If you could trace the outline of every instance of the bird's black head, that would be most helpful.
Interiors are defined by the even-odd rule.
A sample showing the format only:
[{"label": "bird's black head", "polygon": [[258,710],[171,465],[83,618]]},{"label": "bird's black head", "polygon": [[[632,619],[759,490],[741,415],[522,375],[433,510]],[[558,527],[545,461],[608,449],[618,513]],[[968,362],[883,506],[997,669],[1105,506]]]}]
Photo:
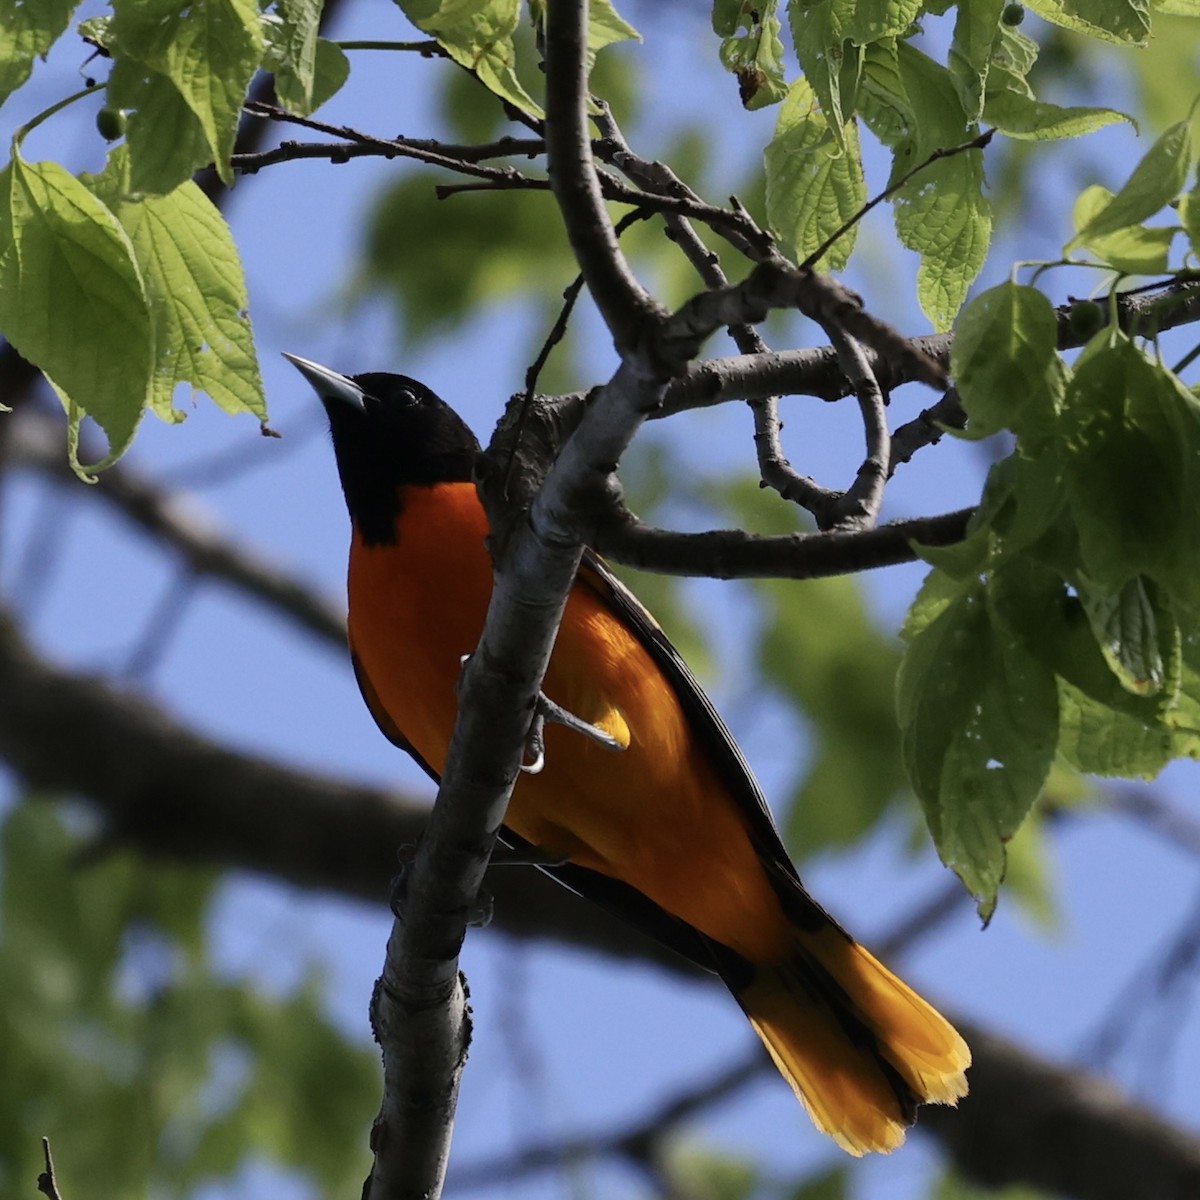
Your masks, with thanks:
[{"label": "bird's black head", "polygon": [[408,377],[385,373],[365,373],[350,378],[297,356],[285,355],[307,379],[326,407],[343,491],[352,520],[367,544],[383,544],[395,539],[395,519],[404,504],[400,486],[470,481],[480,446],[468,426],[430,388]]}]

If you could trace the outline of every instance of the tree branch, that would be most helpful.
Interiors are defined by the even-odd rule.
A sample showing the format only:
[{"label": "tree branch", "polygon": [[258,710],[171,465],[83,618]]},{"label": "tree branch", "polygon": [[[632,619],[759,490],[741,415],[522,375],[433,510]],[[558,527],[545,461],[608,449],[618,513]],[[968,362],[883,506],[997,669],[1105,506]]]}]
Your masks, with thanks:
[{"label": "tree branch", "polygon": [[841,530],[851,531],[874,528],[883,503],[885,485],[891,474],[891,440],[887,425],[884,394],[859,343],[843,330],[833,327],[830,332],[843,372],[857,395],[865,431],[866,453],[854,482],[834,508],[834,526]]},{"label": "tree branch", "polygon": [[[395,867],[394,846],[415,840],[428,810],[411,799],[295,770],[223,747],[174,722],[152,705],[97,680],[48,665],[26,648],[10,624],[0,619],[0,754],[37,790],[86,796],[106,817],[105,843],[133,846],[155,856],[259,871],[301,886],[322,888],[381,903]],[[992,1185],[1025,1181],[1088,1200],[1188,1200],[1200,1193],[1200,1140],[1121,1098],[1093,1078],[1046,1062],[960,1017],[953,1018],[973,1047],[972,1092],[959,1109],[923,1108],[919,1128],[944,1143],[962,1172]],[[524,935],[550,936],[603,952],[635,957],[695,977],[697,969],[531,870],[503,866],[488,875],[496,900],[496,928]],[[908,937],[943,910],[944,898],[936,894],[902,935]]]},{"label": "tree branch", "polygon": [[[374,1025],[384,1054],[384,1097],[373,1131],[374,1166],[364,1192],[366,1200],[440,1196],[445,1176],[458,1087],[471,1030],[457,961],[467,922],[517,775],[539,689],[587,531],[579,516],[598,482],[602,488],[647,411],[660,402],[662,386],[644,366],[634,372],[624,360],[613,381],[589,408],[575,436],[569,440],[533,504],[527,523],[507,527],[492,520],[495,579],[484,632],[461,680],[459,709],[436,804],[412,867],[405,912],[395,921],[373,1006]],[[646,325],[658,321],[657,308],[628,272],[602,200],[591,161],[584,106],[587,0],[564,1],[547,9],[547,149],[556,198],[583,274],[623,356],[641,353]]]},{"label": "tree branch", "polygon": [[616,515],[597,527],[593,541],[596,550],[617,562],[640,569],[672,575],[724,578],[780,578],[803,579],[853,573],[916,560],[914,545],[945,546],[963,539],[973,508],[931,517],[914,518],[864,530],[758,536],[737,529],[684,533],[648,527],[627,510],[619,509]]},{"label": "tree branch", "polygon": [[623,358],[643,348],[647,322],[657,322],[661,310],[634,277],[622,253],[606,207],[591,152],[587,111],[587,0],[560,0],[547,6],[545,36],[546,110],[545,131],[550,179],[568,237],[585,280]]}]

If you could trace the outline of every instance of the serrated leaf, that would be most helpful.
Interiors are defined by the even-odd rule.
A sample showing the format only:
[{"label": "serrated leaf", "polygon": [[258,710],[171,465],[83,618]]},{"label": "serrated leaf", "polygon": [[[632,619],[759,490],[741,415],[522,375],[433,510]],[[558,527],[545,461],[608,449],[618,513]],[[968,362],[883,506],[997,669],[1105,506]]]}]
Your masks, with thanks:
[{"label": "serrated leaf", "polygon": [[983,111],[984,121],[1009,137],[1025,140],[1051,140],[1081,136],[1120,121],[1133,124],[1132,118],[1117,110],[1099,107],[1075,106],[1066,107],[1039,101],[1013,90],[1002,90],[988,92]]},{"label": "serrated leaf", "polygon": [[642,41],[639,31],[620,16],[613,5],[612,0],[590,0],[588,10],[587,50],[591,56],[610,45],[629,40]]},{"label": "serrated leaf", "polygon": [[198,187],[189,181],[165,196],[131,197],[128,192],[129,156],[123,147],[111,152],[105,173],[85,178],[85,183],[110,208],[127,232],[144,282],[154,320],[156,359],[150,403],[157,416],[174,423],[186,415],[172,405],[177,384],[187,383],[204,392],[230,414],[247,412],[265,422],[266,407],[247,309],[247,296],[240,259],[227,222]]},{"label": "serrated leaf", "polygon": [[436,39],[453,61],[473,72],[490,91],[527,114],[541,118],[542,110],[520,83],[515,71],[516,53],[513,37],[520,15],[521,0],[398,0],[398,5],[413,24]]},{"label": "serrated leaf", "polygon": [[[815,93],[805,79],[794,83],[780,112],[775,135],[765,152],[767,218],[784,244],[794,253],[797,261],[804,262],[833,233],[844,226],[867,202],[856,126],[851,122],[845,131],[840,150],[816,104]],[[839,271],[846,265],[854,246],[857,228],[851,228],[828,250],[818,265],[823,270]]]},{"label": "serrated leaf", "polygon": [[901,74],[895,41],[889,40],[866,47],[859,90],[860,112],[870,131],[887,146],[895,148],[906,140],[915,137],[916,120],[913,103],[908,95],[905,81]]},{"label": "serrated leaf", "polygon": [[1178,624],[1172,614],[1157,602],[1157,590],[1145,578],[1137,577],[1128,582],[1116,593],[1092,586],[1082,579],[1076,584],[1079,597],[1103,656],[1122,686],[1136,696],[1154,696],[1164,692],[1170,677],[1178,687],[1178,661],[1171,665],[1163,654],[1163,645],[1175,647],[1177,659],[1179,642]]},{"label": "serrated leaf", "polygon": [[1136,225],[1123,228],[1107,235],[1088,238],[1084,245],[1095,258],[1123,274],[1140,275],[1158,275],[1167,272],[1171,247],[1175,234],[1179,231],[1177,227],[1154,227]]},{"label": "serrated leaf", "polygon": [[1141,574],[1154,579],[1187,608],[1200,604],[1200,524],[1194,516],[1200,509],[1200,406],[1172,374],[1150,360],[1124,336],[1113,333],[1099,336],[1077,367],[1064,404],[1065,460],[1072,507],[1078,532],[1084,573],[1112,594]]},{"label": "serrated leaf", "polygon": [[992,58],[992,52],[1005,0],[975,0],[971,3],[959,4],[948,61],[949,69],[968,121],[978,121],[983,111],[984,94]]},{"label": "serrated leaf", "polygon": [[[1077,236],[1067,245],[1067,250],[1123,228],[1138,224],[1155,215],[1179,194],[1185,183],[1191,159],[1190,121],[1181,121],[1166,131],[1145,154],[1121,189],[1102,207],[1088,215],[1085,223],[1077,227]],[[1089,189],[1087,194],[1094,194],[1094,189]]]},{"label": "serrated leaf", "polygon": [[108,100],[114,106],[128,111],[126,138],[131,160],[131,188],[140,193],[165,194],[192,177],[197,170],[211,161],[212,153],[203,125],[170,79],[128,56],[119,56],[114,63],[107,87]]},{"label": "serrated leaf", "polygon": [[[169,80],[201,126],[217,173],[228,187],[234,182],[229,161],[246,92],[263,54],[263,33],[256,0],[196,0],[190,3],[168,0],[148,4],[141,0],[117,0],[111,33],[121,56],[133,59],[144,68]],[[152,122],[156,114],[143,105],[142,118]]]},{"label": "serrated leaf", "polygon": [[75,432],[84,415],[90,415],[103,429],[109,441],[109,456],[86,471],[111,464],[128,447],[147,402],[154,356],[153,330],[146,292],[129,239],[112,212],[61,166],[54,163],[27,163],[18,155],[0,175],[0,331],[21,355],[39,367],[56,386]]},{"label": "serrated leaf", "polygon": [[748,0],[718,0],[713,9],[713,28],[719,33],[725,29],[719,53],[723,67],[738,77],[740,101],[751,111],[783,100],[787,92],[783,62],[784,47],[780,35],[782,26],[776,14],[778,0],[768,0],[764,3],[752,3]]},{"label": "serrated leaf", "polygon": [[35,60],[46,54],[67,28],[79,0],[0,0],[0,27],[5,33],[0,39],[0,103],[28,79]]},{"label": "serrated leaf", "polygon": [[856,45],[862,46],[885,39],[904,35],[920,15],[926,5],[920,0],[839,0],[843,15],[840,22],[843,35]]},{"label": "serrated leaf", "polygon": [[1200,183],[1180,198],[1179,211],[1179,216],[1190,243],[1193,254],[1200,255]]},{"label": "serrated leaf", "polygon": [[[1037,60],[1039,50],[1038,43],[1020,30],[1002,23],[992,51],[992,69],[1004,72],[1007,76],[1024,81]],[[1026,95],[1033,96],[1027,85],[1022,89]]]},{"label": "serrated leaf", "polygon": [[317,109],[343,86],[349,74],[349,62],[344,52],[335,44],[317,35],[324,0],[279,0],[276,14],[263,14],[263,28],[266,41],[264,67],[275,75],[276,96],[281,105],[299,115],[308,115]]},{"label": "serrated leaf", "polygon": [[1023,0],[1025,6],[1047,21],[1077,32],[1088,34],[1116,44],[1144,44],[1150,30],[1149,3],[1145,0]]},{"label": "serrated leaf", "polygon": [[991,209],[983,191],[982,152],[973,149],[928,163],[933,151],[960,145],[978,132],[968,121],[948,71],[904,42],[896,46],[898,71],[913,109],[913,126],[897,145],[893,177],[923,163],[927,164],[899,192],[893,200],[897,230],[902,242],[922,256],[918,272],[918,296],[923,309],[937,330],[948,329],[985,260],[991,233]]},{"label": "serrated leaf", "polygon": [[1176,755],[1171,734],[1159,724],[1101,704],[1060,677],[1059,682],[1060,710],[1060,752],[1068,763],[1080,771],[1100,776],[1149,779],[1155,777]]},{"label": "serrated leaf", "polygon": [[806,79],[817,97],[831,132],[841,147],[846,123],[854,111],[864,55],[861,47],[850,40],[848,27],[855,19],[855,5],[848,0],[825,0],[808,8],[795,4],[789,5],[789,16],[794,46]]},{"label": "serrated leaf", "polygon": [[1066,373],[1057,352],[1057,317],[1048,299],[1038,290],[1008,282],[980,294],[963,312],[958,323],[952,351],[951,371],[969,419],[967,435],[984,438],[1006,427],[1032,441],[1053,431],[1066,384]]},{"label": "serrated leaf", "polygon": [[[990,919],[1004,872],[1005,845],[1032,806],[1051,766],[1057,740],[1057,693],[1053,673],[1025,650],[1020,641],[992,622],[984,584],[974,581],[958,585],[933,619],[910,619],[906,634],[908,645],[897,680],[897,704],[906,766],[940,855],[976,897],[982,918]],[[927,587],[913,609],[929,605]]]}]

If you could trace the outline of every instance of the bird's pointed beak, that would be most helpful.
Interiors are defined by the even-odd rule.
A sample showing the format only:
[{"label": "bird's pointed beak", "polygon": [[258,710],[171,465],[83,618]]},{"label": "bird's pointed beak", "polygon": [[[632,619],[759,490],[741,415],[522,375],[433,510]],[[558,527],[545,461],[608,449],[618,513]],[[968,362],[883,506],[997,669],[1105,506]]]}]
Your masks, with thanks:
[{"label": "bird's pointed beak", "polygon": [[359,411],[364,409],[364,391],[349,378],[327,367],[284,351],[283,356],[301,372],[323,402],[345,404]]}]

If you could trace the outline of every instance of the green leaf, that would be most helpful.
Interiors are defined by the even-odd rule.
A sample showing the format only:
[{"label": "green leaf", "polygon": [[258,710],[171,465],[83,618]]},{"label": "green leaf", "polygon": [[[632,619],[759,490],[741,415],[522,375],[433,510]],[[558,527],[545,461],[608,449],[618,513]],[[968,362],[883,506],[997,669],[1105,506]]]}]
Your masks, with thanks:
[{"label": "green leaf", "polygon": [[983,112],[984,121],[1009,137],[1026,140],[1051,140],[1081,136],[1119,121],[1133,123],[1132,118],[1117,110],[1099,107],[1075,106],[1065,107],[1035,100],[1012,90],[988,92]]},{"label": "green leaf", "polygon": [[1191,753],[1198,742],[1190,710],[1172,724],[1167,721],[1181,701],[1180,635],[1172,617],[1156,621],[1157,656],[1164,665],[1164,686],[1157,695],[1138,695],[1125,687],[1102,652],[1079,596],[1068,591],[1062,570],[1078,575],[1075,564],[1067,555],[1052,556],[1043,552],[1007,558],[989,582],[989,598],[995,618],[1057,676],[1061,703],[1060,752],[1081,770],[1132,777],[1155,775],[1174,755]]},{"label": "green leaf", "polygon": [[1109,42],[1143,45],[1150,31],[1149,0],[1022,0],[1027,7],[1045,20],[1076,32],[1088,34]]},{"label": "green leaf", "polygon": [[83,180],[117,217],[128,235],[143,279],[154,319],[156,359],[150,403],[156,415],[167,421],[181,421],[186,414],[172,406],[176,385],[186,383],[205,392],[228,413],[248,412],[265,422],[266,407],[247,309],[248,302],[242,268],[232,234],[224,218],[195,184],[187,182],[165,196],[131,197],[128,191],[129,157],[123,147],[115,149],[103,174]]},{"label": "green leaf", "polygon": [[806,79],[816,95],[834,138],[843,146],[844,128],[854,111],[864,52],[851,40],[850,27],[856,20],[855,5],[848,0],[823,0],[807,8],[797,4],[789,5],[789,17],[795,49]]},{"label": "green leaf", "polygon": [[542,110],[520,83],[515,70],[516,54],[513,37],[520,15],[520,0],[397,0],[399,6],[416,26],[436,39],[453,61],[473,72],[488,89],[503,100],[529,115],[541,118]]},{"label": "green leaf", "polygon": [[[850,121],[838,148],[817,105],[815,94],[805,78],[794,83],[780,112],[774,138],[765,150],[767,219],[775,232],[802,263],[830,236],[858,212],[867,201],[856,125]],[[853,249],[857,230],[855,226],[838,239],[817,265],[823,270],[838,271],[844,268]]]},{"label": "green leaf", "polygon": [[904,35],[920,15],[925,6],[922,0],[843,0],[837,0],[842,15],[839,22],[844,37],[859,46],[865,46],[873,42]]},{"label": "green leaf", "polygon": [[1170,250],[1175,234],[1179,231],[1177,227],[1152,227],[1138,225],[1124,228],[1108,235],[1088,239],[1085,246],[1097,259],[1123,274],[1158,275],[1168,272]]},{"label": "green leaf", "polygon": [[1123,335],[1105,332],[1099,335],[1078,364],[1064,404],[1065,459],[1072,511],[1077,525],[1084,574],[1112,595],[1143,574],[1157,581],[1186,608],[1200,606],[1200,524],[1194,517],[1200,509],[1200,405],[1169,371],[1149,359]]},{"label": "green leaf", "polygon": [[898,71],[913,111],[913,124],[896,148],[893,178],[920,164],[926,164],[899,192],[893,200],[897,230],[902,242],[922,256],[918,274],[918,296],[923,310],[938,330],[948,329],[985,260],[991,234],[991,209],[983,191],[982,152],[976,149],[928,162],[933,151],[959,145],[977,134],[977,129],[969,122],[948,71],[905,43],[896,46]]},{"label": "green leaf", "polygon": [[264,67],[274,73],[277,99],[281,105],[300,115],[309,115],[339,90],[348,78],[349,62],[344,52],[335,44],[317,36],[323,0],[277,0],[277,14],[263,14],[263,26],[266,43]]},{"label": "green leaf", "polygon": [[590,0],[588,11],[588,20],[587,49],[592,61],[599,51],[611,45],[628,40],[642,40],[639,32],[616,12],[611,0]]},{"label": "green leaf", "polygon": [[916,118],[913,102],[908,95],[906,82],[901,73],[896,43],[889,41],[868,46],[865,52],[859,93],[860,113],[870,129],[884,144],[894,149],[916,136]]},{"label": "green leaf", "polygon": [[311,1194],[346,1195],[361,1175],[361,1154],[354,1135],[369,1123],[378,1095],[377,1055],[340,1034],[328,1015],[315,979],[289,994],[267,995],[250,983],[231,982],[210,963],[207,939],[215,881],[213,873],[152,866],[132,853],[81,854],[87,846],[46,800],[11,805],[0,827],[0,1037],[5,1049],[5,1095],[0,1107],[6,1178],[35,1178],[41,1169],[39,1137],[47,1129],[77,1129],[77,1135],[54,1144],[60,1180],[88,1180],[89,1190],[108,1197],[181,1196],[233,1186],[230,1176],[265,1158],[309,1177],[297,1181]]},{"label": "green leaf", "polygon": [[1151,779],[1156,776],[1176,755],[1171,733],[1156,721],[1148,720],[1104,705],[1060,677],[1059,682],[1060,714],[1060,752],[1068,763],[1081,772],[1108,777]]},{"label": "green leaf", "polygon": [[949,585],[934,572],[915,603],[904,633],[908,644],[896,685],[904,760],[941,858],[956,871],[977,900],[982,918],[990,919],[1004,872],[1005,845],[1031,807],[1046,777],[1055,752],[1058,722],[1057,695],[1054,675],[1013,636],[992,621],[985,585],[978,581]]},{"label": "green leaf", "polygon": [[1179,215],[1194,254],[1200,255],[1200,181],[1192,189],[1180,198]]},{"label": "green leaf", "polygon": [[139,193],[164,194],[190,179],[197,170],[212,160],[211,150],[203,125],[170,79],[130,57],[120,56],[115,61],[107,87],[110,103],[129,112],[126,134],[131,160],[131,188]]},{"label": "green leaf", "polygon": [[1002,24],[992,49],[992,68],[989,73],[988,90],[998,90],[998,76],[1003,78],[1004,86],[1018,91],[1032,99],[1033,93],[1025,80],[1037,60],[1039,48],[1035,41],[1015,28]]},{"label": "green leaf", "polygon": [[[1067,246],[1068,250],[1077,245],[1090,243],[1093,239],[1142,222],[1156,214],[1178,195],[1185,183],[1191,159],[1190,121],[1181,121],[1167,130],[1144,155],[1125,184],[1104,206],[1094,210],[1088,209],[1085,223],[1077,227],[1077,235]],[[1088,194],[1096,195],[1090,188]]]},{"label": "green leaf", "polygon": [[978,121],[983,111],[985,87],[992,58],[992,52],[1001,16],[1006,0],[976,0],[958,6],[953,38],[949,53],[949,69],[967,119],[972,122]]},{"label": "green leaf", "polygon": [[88,471],[109,465],[128,447],[147,402],[154,359],[154,334],[146,291],[130,240],[111,211],[66,170],[54,163],[27,163],[18,155],[0,175],[0,330],[20,354],[45,372],[62,398],[74,432],[87,414],[102,427],[109,441],[109,456]]},{"label": "green leaf", "polygon": [[45,55],[66,29],[79,0],[0,0],[0,29],[5,30],[0,42],[0,103],[28,79],[35,59]]},{"label": "green leaf", "polygon": [[[140,190],[167,191],[190,176],[196,167],[211,160],[223,182],[232,186],[233,174],[229,162],[247,88],[263,54],[263,32],[255,0],[198,0],[193,4],[175,0],[118,0],[109,33],[116,61],[109,96],[117,107],[133,109],[128,136],[133,162],[133,185]],[[145,154],[153,165],[138,162]]]},{"label": "green leaf", "polygon": [[[1090,586],[1081,580],[1077,585],[1079,597],[1103,656],[1122,686],[1135,696],[1155,696],[1168,689],[1169,677],[1178,689],[1179,628],[1174,616],[1157,601],[1157,589],[1143,577],[1130,580],[1116,594]],[[1174,663],[1167,661],[1163,653],[1164,643],[1172,647]]]},{"label": "green leaf", "polygon": [[965,309],[959,320],[952,350],[951,370],[969,420],[967,433],[973,437],[986,437],[1005,427],[1032,441],[1054,431],[1066,384],[1066,371],[1057,351],[1057,317],[1048,299],[1036,289],[1008,282],[982,293]]},{"label": "green leaf", "polygon": [[749,0],[715,0],[713,12],[713,29],[721,35],[720,58],[724,68],[737,76],[742,103],[748,109],[753,110],[781,101],[787,93],[783,61],[784,47],[780,36],[781,23],[776,15],[778,0],[767,0],[763,3],[753,3]]}]

